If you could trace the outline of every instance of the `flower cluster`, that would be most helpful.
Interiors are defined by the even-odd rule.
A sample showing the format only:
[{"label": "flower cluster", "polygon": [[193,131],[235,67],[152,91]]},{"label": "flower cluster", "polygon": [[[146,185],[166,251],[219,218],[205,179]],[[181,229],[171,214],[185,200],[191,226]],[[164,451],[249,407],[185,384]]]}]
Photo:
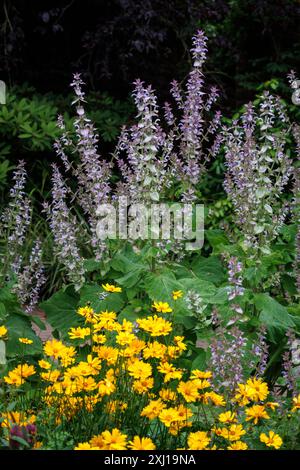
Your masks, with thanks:
[{"label": "flower cluster", "polygon": [[[22,397],[17,405],[25,403],[23,394],[30,393],[30,383],[32,376],[39,385],[40,393],[37,401],[30,402],[36,411],[34,415],[27,410],[21,413],[20,409],[12,413],[4,411],[0,419],[9,444],[14,434],[21,436],[33,447],[47,448],[48,433],[42,432],[42,410],[47,409],[47,427],[53,422],[53,432],[72,432],[79,427],[82,439],[76,433],[74,449],[79,450],[141,450],[166,449],[211,450],[219,449],[238,450],[255,449],[258,441],[267,448],[278,449],[284,445],[284,438],[275,432],[278,404],[271,396],[268,384],[256,376],[240,381],[235,375],[235,384],[224,383],[221,390],[215,384],[215,370],[188,369],[186,359],[188,351],[183,336],[177,335],[172,318],[172,310],[167,302],[156,300],[152,306],[156,313],[137,318],[135,323],[124,318],[120,321],[115,311],[105,310],[98,312],[90,305],[84,305],[78,309],[79,326],[70,327],[67,340],[51,339],[43,345],[43,354],[37,365],[22,362],[4,376],[8,396]],[[292,403],[288,404],[291,413],[297,413],[300,408],[300,396],[295,395]],[[111,284],[103,284],[109,296],[119,296],[119,287]],[[19,339],[28,349],[32,343],[24,338]],[[235,337],[237,342],[241,333],[236,332]],[[8,333],[2,329],[1,335]]]}]

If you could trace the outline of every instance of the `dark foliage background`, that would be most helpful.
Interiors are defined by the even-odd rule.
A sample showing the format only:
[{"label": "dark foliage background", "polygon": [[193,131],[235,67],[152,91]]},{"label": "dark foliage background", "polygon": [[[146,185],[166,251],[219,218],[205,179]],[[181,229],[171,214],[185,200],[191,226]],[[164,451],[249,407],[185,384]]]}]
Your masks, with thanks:
[{"label": "dark foliage background", "polygon": [[67,92],[72,71],[82,71],[90,89],[106,91],[118,98],[127,98],[133,79],[138,77],[152,83],[162,96],[167,92],[169,83],[174,77],[183,79],[189,67],[189,51],[191,36],[198,27],[204,28],[209,38],[209,60],[206,71],[222,89],[225,96],[226,106],[235,106],[245,101],[257,84],[276,76],[283,76],[292,68],[298,68],[300,60],[299,50],[300,36],[299,22],[300,4],[298,0],[176,0],[75,0],[50,1],[18,0],[3,0],[1,4],[0,65],[2,77],[11,84],[28,82],[41,92]]}]

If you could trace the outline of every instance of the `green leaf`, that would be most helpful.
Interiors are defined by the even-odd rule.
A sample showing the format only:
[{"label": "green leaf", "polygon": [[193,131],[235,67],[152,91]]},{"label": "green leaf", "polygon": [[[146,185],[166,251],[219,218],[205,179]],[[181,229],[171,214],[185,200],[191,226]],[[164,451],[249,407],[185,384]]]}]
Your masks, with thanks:
[{"label": "green leaf", "polygon": [[107,297],[103,300],[100,300],[100,295],[103,291],[102,287],[96,284],[86,284],[81,288],[80,293],[80,306],[83,306],[90,302],[93,309],[97,312],[108,310],[118,312],[123,308],[125,302],[124,299],[124,295],[121,293],[108,293]]},{"label": "green leaf", "polygon": [[74,289],[69,289],[66,291],[59,291],[51,296],[51,297],[40,305],[40,308],[46,312],[47,318],[48,323],[64,337],[67,337],[67,332],[71,327],[78,326],[80,322],[80,316],[76,312],[77,307],[79,300],[79,295],[75,293]]},{"label": "green leaf", "polygon": [[269,294],[256,294],[254,297],[254,303],[256,307],[260,312],[260,316],[259,317],[260,321],[268,327],[272,327],[284,330],[295,327],[295,323],[293,321],[286,308],[268,295]]},{"label": "green leaf", "polygon": [[182,285],[181,280],[179,281],[176,280],[174,273],[166,269],[163,273],[157,274],[149,273],[145,280],[145,289],[147,293],[152,300],[161,301],[165,301],[169,302],[173,300],[172,295],[173,290],[182,290]]},{"label": "green leaf", "polygon": [[[19,356],[22,354],[29,355],[33,355],[41,352],[42,348],[41,340],[37,337],[33,330],[31,326],[31,317],[24,315],[20,315],[16,313],[10,313],[6,321],[6,325],[8,330],[7,351],[7,356]],[[21,344],[19,341],[19,337],[25,337],[33,341],[33,343],[28,345]]]},{"label": "green leaf", "polygon": [[225,281],[226,277],[225,275],[225,271],[220,260],[217,256],[210,256],[209,258],[197,257],[194,261],[191,266],[193,272],[200,278],[218,285]]}]

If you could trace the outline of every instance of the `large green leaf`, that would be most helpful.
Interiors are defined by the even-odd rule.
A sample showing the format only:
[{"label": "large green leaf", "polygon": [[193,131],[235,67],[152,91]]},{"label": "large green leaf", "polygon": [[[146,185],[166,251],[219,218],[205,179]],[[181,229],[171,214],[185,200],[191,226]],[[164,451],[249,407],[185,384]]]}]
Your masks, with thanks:
[{"label": "large green leaf", "polygon": [[[16,356],[36,354],[41,352],[42,348],[41,340],[38,338],[32,329],[31,324],[31,317],[26,315],[21,315],[17,313],[10,313],[6,320],[6,326],[8,330],[7,351],[7,357]],[[19,342],[19,337],[24,337],[29,339],[33,341],[33,343],[29,345],[26,345]]]},{"label": "large green leaf", "polygon": [[256,307],[260,313],[260,321],[268,327],[271,327],[285,330],[291,328],[295,327],[295,323],[294,323],[292,318],[289,314],[287,309],[282,305],[272,298],[267,294],[256,294],[254,297],[254,303]]},{"label": "large green leaf", "polygon": [[47,300],[43,302],[40,306],[41,309],[45,311],[47,316],[47,320],[52,327],[60,333],[63,337],[67,337],[67,333],[70,328],[79,325],[81,317],[76,313],[77,306],[79,301],[79,295],[72,289],[71,289],[67,291],[60,291],[54,294]]},{"label": "large green leaf", "polygon": [[145,283],[145,290],[149,296],[152,300],[161,301],[165,301],[169,302],[173,300],[172,295],[172,291],[177,290],[182,290],[183,287],[181,281],[176,280],[174,273],[168,270],[166,270],[159,274],[154,273],[150,273],[146,276]]},{"label": "large green leaf", "polygon": [[217,256],[211,256],[208,258],[198,256],[193,262],[191,266],[193,272],[200,278],[218,285],[226,280],[225,271],[220,260]]},{"label": "large green leaf", "polygon": [[123,307],[125,302],[124,299],[124,295],[121,293],[108,293],[104,300],[101,300],[100,296],[103,292],[103,288],[96,284],[85,284],[80,291],[80,306],[83,306],[90,302],[93,309],[97,312],[104,311],[106,310],[119,312]]}]

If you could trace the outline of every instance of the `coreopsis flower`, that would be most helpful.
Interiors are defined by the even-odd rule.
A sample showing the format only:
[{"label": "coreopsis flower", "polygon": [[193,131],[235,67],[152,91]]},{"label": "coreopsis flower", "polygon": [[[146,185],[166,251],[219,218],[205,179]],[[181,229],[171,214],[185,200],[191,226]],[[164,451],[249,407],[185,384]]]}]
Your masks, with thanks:
[{"label": "coreopsis flower", "polygon": [[94,390],[97,388],[97,384],[94,379],[93,377],[87,377],[81,376],[77,378],[76,383],[76,391],[79,392],[89,392]]},{"label": "coreopsis flower", "polygon": [[159,396],[165,401],[174,401],[176,400],[178,396],[176,392],[170,389],[161,389],[159,392]]},{"label": "coreopsis flower", "polygon": [[178,386],[177,388],[177,392],[181,394],[184,398],[186,402],[194,402],[198,400],[199,399],[199,395],[198,388],[194,381],[189,381],[185,382],[181,381]]},{"label": "coreopsis flower", "polygon": [[100,359],[107,361],[107,364],[112,365],[116,363],[118,358],[119,354],[118,350],[112,347],[103,345],[105,346],[100,346],[94,347],[94,350],[97,354]]},{"label": "coreopsis flower", "polygon": [[300,394],[297,395],[299,396],[293,397],[293,406],[291,411],[294,412],[295,412],[300,409]]},{"label": "coreopsis flower", "polygon": [[141,414],[142,418],[144,416],[148,418],[149,419],[153,419],[157,418],[163,409],[166,408],[166,404],[159,398],[160,399],[150,401],[148,405],[142,409]]},{"label": "coreopsis flower", "polygon": [[14,369],[7,374],[9,375],[4,377],[5,382],[11,385],[18,386],[22,385],[24,383],[25,379],[35,374],[36,372],[34,366],[30,365],[26,364],[21,364],[19,365]]},{"label": "coreopsis flower", "polygon": [[117,293],[118,293],[122,292],[122,288],[120,287],[118,287],[114,285],[108,283],[106,284],[102,284],[103,289],[108,292]]},{"label": "coreopsis flower", "polygon": [[182,352],[186,350],[187,348],[186,344],[182,341],[184,341],[184,337],[182,336],[175,336],[173,339],[173,340],[175,344],[176,350],[181,353]]},{"label": "coreopsis flower", "polygon": [[42,359],[43,360],[39,360],[38,362],[39,366],[43,369],[49,370],[52,367],[50,363],[49,362]]},{"label": "coreopsis flower", "polygon": [[75,450],[79,451],[94,450],[100,450],[100,448],[99,447],[91,446],[92,445],[88,442],[83,442],[85,443],[78,443],[77,447],[76,445],[74,449]]},{"label": "coreopsis flower", "polygon": [[1,414],[1,427],[5,428],[9,428],[16,424],[20,426],[25,426],[29,424],[34,424],[36,421],[36,415],[27,415],[26,413],[17,411],[9,411],[11,412],[6,412]]},{"label": "coreopsis flower", "polygon": [[270,417],[267,413],[265,409],[265,406],[261,405],[253,405],[253,406],[246,409],[245,412],[246,416],[246,421],[251,421],[252,419],[254,424],[258,424],[259,420],[264,419],[270,419]]},{"label": "coreopsis flower", "polygon": [[55,359],[58,359],[64,351],[65,350],[65,346],[61,341],[54,339],[47,341],[44,346],[44,352],[47,356],[52,357]]},{"label": "coreopsis flower", "polygon": [[84,317],[87,322],[91,322],[91,320],[93,320],[95,316],[95,312],[94,311],[91,307],[87,305],[87,306],[82,307],[78,308],[77,313],[82,316]]},{"label": "coreopsis flower", "polygon": [[93,342],[99,344],[104,344],[107,340],[106,336],[103,334],[94,334],[92,337]]},{"label": "coreopsis flower", "polygon": [[170,408],[163,409],[160,413],[158,417],[161,422],[167,427],[169,427],[173,424],[180,420],[180,418],[178,412],[175,408],[170,407]]},{"label": "coreopsis flower", "polygon": [[279,403],[275,402],[266,402],[265,405],[266,408],[270,408],[273,411],[277,408],[279,407]]},{"label": "coreopsis flower", "polygon": [[33,343],[33,340],[27,339],[29,338],[22,337],[17,339],[19,340],[19,342],[23,344],[29,345]]},{"label": "coreopsis flower", "polygon": [[40,375],[42,379],[53,383],[58,381],[57,380],[61,377],[61,374],[59,370],[50,370],[52,371],[42,372]]},{"label": "coreopsis flower", "polygon": [[201,397],[203,403],[207,404],[211,402],[212,403],[216,406],[225,406],[226,404],[226,403],[223,396],[213,391],[209,392],[205,392]]},{"label": "coreopsis flower", "polygon": [[7,328],[5,326],[1,325],[0,328],[0,338],[2,338],[6,336],[8,332]]},{"label": "coreopsis flower", "polygon": [[233,424],[228,428],[222,428],[221,431],[220,435],[226,439],[232,441],[236,441],[240,440],[241,436],[246,434],[246,432],[243,428],[241,424]]},{"label": "coreopsis flower", "polygon": [[173,311],[169,304],[167,302],[163,302],[159,301],[160,302],[154,302],[152,305],[152,306],[157,312],[164,313],[171,313]]},{"label": "coreopsis flower", "polygon": [[219,422],[224,423],[233,423],[237,422],[236,415],[236,413],[231,411],[227,411],[223,413],[220,413],[218,418]]},{"label": "coreopsis flower", "polygon": [[268,434],[262,433],[260,435],[260,441],[266,444],[266,446],[270,447],[274,447],[275,449],[279,449],[282,445],[283,442],[281,437],[279,435],[274,433],[274,431],[269,431],[269,433]]},{"label": "coreopsis flower", "polygon": [[164,380],[165,384],[166,383],[173,379],[177,379],[180,380],[183,374],[181,370],[177,369],[173,365],[168,362],[162,362],[157,368],[158,372],[159,372],[165,375]]},{"label": "coreopsis flower", "polygon": [[126,346],[131,344],[132,342],[136,337],[135,335],[129,332],[125,331],[120,331],[116,337],[116,343],[120,345],[121,346]]},{"label": "coreopsis flower", "polygon": [[183,292],[180,290],[176,291],[174,291],[172,292],[172,296],[174,300],[177,300],[183,296]]},{"label": "coreopsis flower", "polygon": [[149,333],[152,337],[159,336],[167,336],[172,330],[172,323],[163,319],[163,318],[159,317],[156,315],[152,316],[148,316],[147,318],[143,319],[136,319],[137,323],[141,329]]},{"label": "coreopsis flower", "polygon": [[133,440],[128,442],[128,448],[132,450],[155,450],[156,448],[154,444],[150,438],[144,437],[134,436]]},{"label": "coreopsis flower", "polygon": [[227,450],[246,450],[248,449],[248,445],[245,443],[241,441],[235,441],[237,442],[232,442],[227,448]]},{"label": "coreopsis flower", "polygon": [[250,397],[253,401],[262,401],[266,399],[269,393],[269,391],[267,383],[265,382],[260,378],[254,378],[256,377],[248,379],[246,383],[249,388],[248,392]]},{"label": "coreopsis flower", "polygon": [[146,393],[151,389],[152,389],[154,384],[154,380],[152,377],[149,377],[138,380],[135,380],[133,383],[132,387],[134,391],[140,394]]},{"label": "coreopsis flower", "polygon": [[194,432],[189,434],[187,442],[188,446],[188,450],[203,450],[207,448],[210,442],[210,439],[207,432],[201,431],[197,431],[199,432]]},{"label": "coreopsis flower", "polygon": [[93,436],[90,440],[89,443],[92,447],[93,449],[97,448],[97,450],[102,450],[106,447],[105,446],[102,435],[95,435],[97,436]]},{"label": "coreopsis flower", "polygon": [[244,384],[238,384],[236,391],[236,393],[234,397],[235,401],[237,401],[240,406],[244,406],[250,403],[250,400],[253,395],[253,394],[249,386]]},{"label": "coreopsis flower", "polygon": [[70,339],[83,339],[87,336],[90,336],[91,331],[90,328],[86,328],[76,327],[78,328],[72,327],[68,333]]},{"label": "coreopsis flower", "polygon": [[130,363],[129,363],[128,367],[129,375],[135,378],[136,379],[144,379],[152,375],[152,369],[151,365],[138,359],[134,361]]},{"label": "coreopsis flower", "polygon": [[143,350],[143,355],[145,359],[154,358],[158,359],[162,359],[165,356],[167,348],[164,344],[157,342],[159,341],[156,341],[152,342],[148,342],[146,346]]},{"label": "coreopsis flower", "polygon": [[127,446],[127,441],[126,443],[127,435],[123,434],[116,428],[114,428],[111,432],[109,431],[105,431],[101,433],[101,435],[103,439],[103,443],[105,446],[105,450],[126,450]]},{"label": "coreopsis flower", "polygon": [[195,369],[191,371],[190,379],[192,380],[197,379],[207,379],[212,378],[212,372],[208,371],[202,371],[198,369]]}]

